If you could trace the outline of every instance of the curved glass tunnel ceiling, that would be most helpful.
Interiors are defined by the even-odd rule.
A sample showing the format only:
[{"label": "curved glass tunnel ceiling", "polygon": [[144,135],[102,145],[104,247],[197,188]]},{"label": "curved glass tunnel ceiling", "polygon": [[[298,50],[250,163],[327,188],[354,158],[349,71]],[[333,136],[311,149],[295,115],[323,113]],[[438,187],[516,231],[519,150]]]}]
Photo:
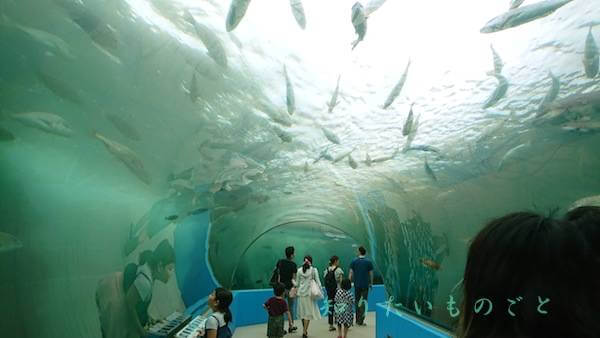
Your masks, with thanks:
[{"label": "curved glass tunnel ceiling", "polygon": [[[350,17],[355,1],[302,1],[307,25],[302,30],[287,1],[253,0],[241,22],[229,33],[225,26],[230,1],[22,1],[0,1],[0,187],[0,212],[0,325],[10,336],[31,337],[43,331],[47,337],[101,337],[95,293],[99,280],[120,272],[141,250],[154,249],[159,241],[167,238],[179,254],[179,270],[167,285],[156,283],[150,313],[163,317],[208,294],[203,281],[188,279],[197,262],[209,262],[216,282],[228,287],[234,275],[241,287],[257,287],[283,252],[280,231],[298,231],[302,237],[319,222],[338,226],[348,238],[326,235],[337,231],[328,229],[312,242],[329,240],[344,256],[352,241],[365,245],[382,276],[388,292],[410,309],[433,303],[427,317],[450,326],[454,321],[444,306],[450,294],[458,301],[461,288],[455,288],[462,275],[469,241],[487,220],[514,210],[532,209],[543,212],[559,206],[563,211],[578,200],[597,201],[600,194],[599,81],[582,62],[584,56],[594,58],[594,51],[586,48],[586,40],[600,38],[597,25],[600,9],[593,1],[573,1],[536,20],[501,32],[482,34],[480,30],[488,20],[508,10],[506,1],[387,1],[368,17],[368,32],[352,51],[351,46],[357,36]],[[297,248],[297,262],[310,250],[321,270],[330,253],[306,246]],[[406,80],[396,99],[385,108],[387,98],[406,72]],[[286,74],[294,93],[294,109],[288,109]],[[264,257],[265,272],[251,267],[256,257]],[[289,227],[274,227],[288,222],[305,222]],[[337,100],[331,100],[340,79]]]}]

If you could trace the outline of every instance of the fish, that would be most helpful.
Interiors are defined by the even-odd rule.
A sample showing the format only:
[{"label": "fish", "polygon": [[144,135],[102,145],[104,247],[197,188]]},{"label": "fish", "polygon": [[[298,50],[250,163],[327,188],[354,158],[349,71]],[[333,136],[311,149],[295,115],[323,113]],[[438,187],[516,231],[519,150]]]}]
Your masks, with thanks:
[{"label": "fish", "polygon": [[591,113],[600,111],[600,89],[592,92],[573,94],[565,98],[552,102],[544,107],[544,114],[548,114],[549,117],[553,117],[563,115],[568,112],[574,112],[583,115],[587,115]]},{"label": "fish", "polygon": [[510,10],[518,8],[524,1],[525,0],[511,0],[510,3],[509,8]]},{"label": "fish", "polygon": [[562,125],[561,128],[566,130],[587,131],[596,131],[600,130],[600,121],[598,120],[594,120],[578,119],[580,120],[570,121]]},{"label": "fish", "polygon": [[339,88],[339,84],[341,75],[339,75],[337,79],[337,84],[330,101],[328,104],[328,112],[331,113],[335,107],[339,103],[337,99],[338,98]]},{"label": "fish", "polygon": [[43,85],[47,88],[55,95],[71,102],[78,105],[82,105],[83,102],[80,96],[77,92],[64,82],[40,70],[37,70],[36,73],[37,78],[41,81]]},{"label": "fish", "polygon": [[367,166],[371,166],[372,162],[370,155],[367,152],[366,155],[365,162]]},{"label": "fish", "polygon": [[0,232],[0,253],[8,252],[16,250],[22,248],[23,246],[22,242],[19,239],[12,235],[4,232]]},{"label": "fish", "polygon": [[178,215],[172,215],[165,217],[165,220],[172,221],[178,219]]},{"label": "fish", "polygon": [[305,29],[306,25],[306,18],[303,6],[301,0],[290,0],[291,9],[295,19],[299,26],[303,29]]},{"label": "fish", "polygon": [[341,154],[332,160],[333,163],[336,163],[342,160],[348,156],[353,152],[357,149],[356,148],[352,148],[352,149]]},{"label": "fish", "polygon": [[402,89],[407,78],[408,71],[411,63],[411,60],[409,59],[408,63],[402,76],[398,83],[396,84],[390,93],[385,102],[383,106],[383,110],[389,107],[397,97],[400,93]]},{"label": "fish", "polygon": [[225,50],[221,41],[215,33],[211,29],[204,25],[196,21],[193,16],[189,11],[190,10],[185,9],[184,12],[185,19],[193,26],[197,36],[198,36],[205,46],[208,51],[208,55],[219,65],[223,68],[227,68],[227,56]]},{"label": "fish", "polygon": [[348,156],[348,162],[351,168],[353,169],[357,169],[358,165],[356,161],[355,161],[351,155],[350,153]]},{"label": "fish", "polygon": [[170,174],[167,180],[170,181],[183,180],[187,180],[191,179],[193,174],[194,169],[195,168],[191,167],[177,174]]},{"label": "fish", "polygon": [[340,144],[340,139],[331,131],[324,127],[321,128],[326,138],[331,142],[338,145]]},{"label": "fish", "polygon": [[386,156],[379,158],[372,159],[371,163],[375,163],[387,161],[393,159],[399,152],[399,148],[396,148],[392,154],[393,155]]},{"label": "fish", "polygon": [[244,16],[250,3],[250,0],[232,0],[228,12],[226,20],[226,31],[229,32],[233,31],[239,24]]},{"label": "fish", "polygon": [[371,0],[366,6],[364,12],[365,10],[365,17],[367,17],[367,18],[374,12],[380,8],[386,1],[387,0]]},{"label": "fish", "polygon": [[499,82],[497,87],[496,88],[485,102],[483,106],[484,109],[488,108],[492,106],[498,102],[499,100],[503,98],[507,91],[508,87],[508,83],[505,77],[501,75],[497,74],[493,75],[497,78]]},{"label": "fish", "polygon": [[525,143],[514,147],[506,152],[499,163],[497,171],[501,171],[504,166],[504,163],[509,159],[515,155],[520,150],[525,148],[531,145],[530,141]]},{"label": "fish", "polygon": [[115,114],[106,114],[106,117],[115,127],[122,135],[134,141],[140,141],[141,139],[140,133],[131,125],[126,121],[122,118]]},{"label": "fish", "polygon": [[282,129],[275,125],[274,130],[276,134],[283,142],[287,142],[288,143],[292,141],[292,137],[291,134],[286,131]]},{"label": "fish", "polygon": [[131,172],[143,182],[150,186],[152,181],[151,177],[145,169],[143,163],[139,157],[136,153],[126,146],[119,143],[115,141],[111,140],[97,132],[93,132],[93,135],[103,143],[108,151],[114,156],[126,165]]},{"label": "fish", "polygon": [[15,136],[8,130],[0,126],[0,142],[7,142],[15,140]]},{"label": "fish", "polygon": [[504,65],[502,60],[498,54],[495,50],[493,46],[493,45],[490,44],[490,47],[493,55],[494,73],[497,74],[501,74],[501,72],[503,68]]},{"label": "fish", "polygon": [[440,270],[441,266],[440,264],[430,259],[426,258],[422,258],[421,257],[420,262],[423,266],[433,270]]},{"label": "fish", "polygon": [[197,102],[197,100],[199,97],[199,89],[196,76],[194,71],[194,73],[191,80],[189,93],[190,99],[192,102],[193,103]]},{"label": "fish", "polygon": [[196,190],[195,189],[192,183],[188,180],[179,178],[171,181],[169,183],[172,188],[179,192],[192,191]]},{"label": "fish", "polygon": [[42,112],[28,112],[24,113],[11,114],[11,118],[27,126],[36,128],[49,133],[65,137],[71,137],[74,132],[68,123],[61,117],[52,113]]},{"label": "fish", "polygon": [[251,198],[258,204],[261,204],[266,202],[271,198],[267,195],[256,195]]},{"label": "fish", "polygon": [[551,87],[543,99],[536,113],[536,119],[544,115],[546,111],[545,108],[551,103],[555,100],[560,90],[560,80],[549,70],[549,75],[552,81]]},{"label": "fish", "polygon": [[480,31],[482,33],[491,33],[500,31],[521,25],[549,15],[561,7],[572,1],[573,0],[546,0],[529,5],[512,9],[488,21]]},{"label": "fish", "polygon": [[583,206],[596,206],[600,207],[600,195],[591,195],[593,196],[588,196],[577,200],[570,205],[567,210],[570,211],[576,208]]},{"label": "fish", "polygon": [[286,98],[287,110],[290,115],[292,115],[295,111],[295,99],[293,87],[288,75],[286,66],[284,64],[284,73],[286,85]]},{"label": "fish", "polygon": [[410,134],[411,132],[412,127],[414,119],[413,116],[413,109],[414,103],[412,103],[411,106],[408,116],[403,127],[402,132],[403,136],[406,136]]},{"label": "fish", "polygon": [[328,160],[333,161],[333,157],[328,153],[329,147],[328,145],[328,147],[321,151],[318,158],[313,161],[313,164],[317,163],[319,161],[324,158]]},{"label": "fish", "polygon": [[440,152],[440,150],[432,146],[426,145],[416,145],[412,146],[412,145],[407,148],[404,149],[404,152],[411,151],[420,151],[431,152],[439,154]]},{"label": "fish", "polygon": [[434,172],[429,165],[427,159],[425,159],[424,166],[425,171],[426,173],[432,180],[437,181],[439,181],[438,180]]},{"label": "fish", "polygon": [[596,43],[592,34],[592,26],[590,25],[586,40],[585,45],[583,60],[584,67],[587,78],[594,78],[598,74],[600,62],[599,55],[598,47]]},{"label": "fish", "polygon": [[355,32],[358,36],[356,40],[352,44],[352,50],[357,46],[359,42],[363,40],[366,34],[367,28],[367,21],[364,8],[360,2],[356,2],[352,8],[351,16],[351,20],[355,30]]}]

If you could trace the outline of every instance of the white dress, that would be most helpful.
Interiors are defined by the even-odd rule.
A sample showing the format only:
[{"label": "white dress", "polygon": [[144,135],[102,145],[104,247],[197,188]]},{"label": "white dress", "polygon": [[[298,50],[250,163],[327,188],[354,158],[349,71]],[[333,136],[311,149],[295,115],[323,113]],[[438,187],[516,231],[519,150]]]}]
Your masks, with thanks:
[{"label": "white dress", "polygon": [[313,300],[310,295],[310,281],[314,279],[319,287],[322,288],[318,275],[318,272],[316,268],[312,267],[303,272],[303,268],[301,266],[296,273],[296,282],[298,287],[297,296],[298,300],[297,307],[297,311],[299,319],[316,320],[321,319],[321,315],[319,310],[317,301]]}]

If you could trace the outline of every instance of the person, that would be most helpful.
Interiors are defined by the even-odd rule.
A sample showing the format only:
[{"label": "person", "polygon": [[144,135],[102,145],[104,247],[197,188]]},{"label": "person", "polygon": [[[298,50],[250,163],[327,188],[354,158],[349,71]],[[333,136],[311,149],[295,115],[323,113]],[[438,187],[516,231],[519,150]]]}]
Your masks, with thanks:
[{"label": "person", "polygon": [[585,237],[591,248],[595,253],[596,257],[600,257],[600,207],[596,206],[582,206],[571,210],[565,215],[565,219],[575,225],[582,233]]},{"label": "person", "polygon": [[373,284],[373,265],[371,261],[365,257],[366,253],[366,249],[362,246],[360,246],[357,253],[358,257],[353,260],[350,265],[349,279],[354,282],[356,305],[356,323],[359,325],[364,326],[367,324],[364,322],[365,314],[365,305],[368,300],[368,293]]},{"label": "person", "polygon": [[335,297],[337,289],[339,289],[341,282],[343,278],[343,272],[341,268],[339,268],[339,257],[334,255],[330,258],[329,265],[324,271],[324,277],[325,285],[327,293],[327,298],[329,305],[329,313],[328,318],[329,326],[329,331],[334,331],[337,329],[333,326],[334,320],[334,315]]},{"label": "person", "polygon": [[282,259],[277,262],[277,267],[279,271],[279,281],[285,285],[284,297],[286,300],[291,315],[288,319],[288,332],[291,333],[296,331],[298,329],[294,325],[294,317],[295,313],[294,309],[295,297],[290,296],[291,289],[296,286],[296,280],[297,264],[293,261],[295,254],[295,250],[293,246],[288,246],[285,250],[286,259]]},{"label": "person", "polygon": [[268,311],[269,316],[267,328],[267,336],[270,338],[279,338],[285,335],[283,314],[287,314],[289,321],[291,316],[291,315],[287,304],[283,297],[285,290],[285,285],[282,283],[277,283],[274,287],[274,297],[269,298],[262,306]]},{"label": "person", "polygon": [[303,338],[307,338],[310,320],[317,320],[321,318],[317,302],[311,296],[311,281],[314,280],[319,288],[322,288],[318,275],[318,272],[316,268],[312,266],[312,257],[308,255],[304,257],[304,263],[297,271],[296,283],[298,287],[297,295],[298,299],[298,316],[302,319],[303,327]]},{"label": "person", "polygon": [[[354,297],[350,291],[351,287],[350,279],[346,278],[342,280],[340,287],[336,292],[335,297],[335,318],[338,328],[338,338],[346,338],[348,331],[349,327],[353,324],[353,319]],[[342,324],[343,326],[343,336],[342,333]]]},{"label": "person", "polygon": [[585,239],[578,227],[566,221],[549,218],[530,212],[515,212],[490,221],[476,236],[469,247],[463,281],[463,298],[460,309],[457,337],[462,338],[488,337],[492,338],[507,337],[568,337],[597,338],[600,327],[597,319],[598,309],[593,297],[597,292],[597,285],[592,278],[599,270],[598,264],[590,265],[590,252]]},{"label": "person", "polygon": [[124,272],[116,272],[99,281],[95,295],[96,303],[99,314],[101,333],[103,338],[131,338],[146,337],[147,331],[144,327],[151,322],[147,312],[152,298],[153,283],[158,280],[166,284],[169,280],[175,264],[175,252],[167,240],[163,240],[153,251],[144,251],[139,255],[138,264],[131,263],[126,267]]},{"label": "person", "polygon": [[228,325],[233,319],[229,307],[233,300],[232,294],[229,290],[219,287],[210,294],[208,301],[208,305],[213,312],[207,318],[205,325],[205,333],[204,338],[216,338],[231,337],[232,335]]}]

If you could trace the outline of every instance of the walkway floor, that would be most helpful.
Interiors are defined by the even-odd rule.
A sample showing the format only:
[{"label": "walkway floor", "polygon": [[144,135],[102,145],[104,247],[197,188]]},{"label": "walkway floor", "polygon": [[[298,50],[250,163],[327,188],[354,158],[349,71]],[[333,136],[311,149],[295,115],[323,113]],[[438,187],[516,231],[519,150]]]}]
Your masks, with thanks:
[{"label": "walkway floor", "polygon": [[[368,312],[365,321],[368,326],[353,326],[349,329],[347,338],[375,338],[375,312]],[[325,338],[329,337],[333,338],[337,338],[337,331],[333,332],[327,331],[329,327],[327,317],[323,317],[320,321],[315,322],[311,321],[308,332],[309,333],[308,337],[319,338]],[[244,338],[266,338],[267,324],[258,324],[260,325],[247,326],[236,329],[234,336]],[[300,320],[296,320],[297,331],[291,334],[286,334],[283,338],[291,338],[302,337],[302,323]],[[285,323],[287,329],[287,319]]]}]

